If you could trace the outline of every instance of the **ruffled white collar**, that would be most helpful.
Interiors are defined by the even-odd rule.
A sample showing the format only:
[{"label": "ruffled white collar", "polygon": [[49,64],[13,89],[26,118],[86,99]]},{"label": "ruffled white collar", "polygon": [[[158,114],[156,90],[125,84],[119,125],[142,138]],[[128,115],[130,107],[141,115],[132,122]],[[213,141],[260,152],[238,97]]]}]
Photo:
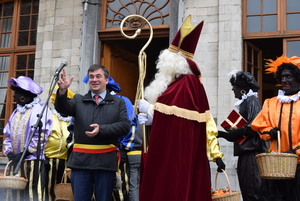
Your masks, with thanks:
[{"label": "ruffled white collar", "polygon": [[63,116],[54,109],[52,111],[58,118],[60,120],[67,122],[71,122],[71,118],[73,117],[69,116],[65,117]]},{"label": "ruffled white collar", "polygon": [[18,104],[17,105],[17,111],[21,113],[22,114],[23,114],[27,111],[26,110],[31,108],[36,104],[40,102],[42,100],[38,97],[35,97],[33,101],[31,103],[27,104],[26,104],[23,106],[22,106]]},{"label": "ruffled white collar", "polygon": [[242,99],[236,102],[235,105],[236,109],[239,110],[240,106],[244,101],[245,100],[249,97],[252,96],[258,97],[257,92],[253,92],[251,88],[247,94],[243,94],[242,97]]},{"label": "ruffled white collar", "polygon": [[277,100],[282,103],[289,103],[293,101],[295,102],[299,100],[300,94],[300,90],[298,93],[291,96],[287,96],[283,93],[285,92],[281,90],[278,90],[278,93]]}]

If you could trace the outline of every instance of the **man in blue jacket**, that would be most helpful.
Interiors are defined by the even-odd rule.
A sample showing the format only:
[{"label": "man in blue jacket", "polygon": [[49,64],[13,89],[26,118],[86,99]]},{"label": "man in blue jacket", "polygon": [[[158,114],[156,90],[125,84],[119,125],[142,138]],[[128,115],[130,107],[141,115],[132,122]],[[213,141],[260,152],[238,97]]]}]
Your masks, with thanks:
[{"label": "man in blue jacket", "polygon": [[109,73],[105,67],[101,65],[95,64],[88,69],[88,82],[90,89],[84,96],[77,94],[71,100],[67,98],[67,91],[72,82],[74,76],[67,79],[64,68],[58,82],[59,88],[57,92],[55,107],[58,112],[74,117],[74,143],[72,152],[68,160],[68,167],[72,169],[72,178],[71,182],[75,200],[86,201],[90,201],[93,193],[93,187],[95,190],[95,196],[97,201],[111,201],[115,179],[115,175],[118,169],[118,138],[127,134],[130,129],[130,122],[128,118],[125,103],[123,99],[110,94],[106,88]]}]

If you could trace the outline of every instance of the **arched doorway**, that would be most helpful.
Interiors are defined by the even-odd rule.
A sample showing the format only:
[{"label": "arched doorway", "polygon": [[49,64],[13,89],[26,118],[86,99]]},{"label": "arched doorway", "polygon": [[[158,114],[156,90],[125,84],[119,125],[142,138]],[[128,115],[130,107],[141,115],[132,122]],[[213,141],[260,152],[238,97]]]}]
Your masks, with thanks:
[{"label": "arched doorway", "polygon": [[[101,24],[99,32],[100,46],[100,62],[110,70],[110,74],[120,85],[122,89],[121,95],[128,97],[133,103],[134,99],[139,75],[138,66],[138,56],[141,49],[149,39],[149,27],[143,25],[143,22],[138,22],[137,28],[141,28],[142,32],[139,36],[132,40],[122,37],[120,30],[120,25],[123,19],[127,16],[133,14],[141,15],[149,21],[153,29],[153,39],[145,51],[147,55],[147,71],[145,81],[145,86],[151,81],[156,71],[155,63],[161,50],[168,48],[169,44],[170,20],[170,0],[162,0],[154,3],[143,1],[138,1],[130,2],[126,4],[122,4],[118,1],[102,1]],[[129,28],[127,24],[124,30],[128,35],[132,35],[136,29]]]}]

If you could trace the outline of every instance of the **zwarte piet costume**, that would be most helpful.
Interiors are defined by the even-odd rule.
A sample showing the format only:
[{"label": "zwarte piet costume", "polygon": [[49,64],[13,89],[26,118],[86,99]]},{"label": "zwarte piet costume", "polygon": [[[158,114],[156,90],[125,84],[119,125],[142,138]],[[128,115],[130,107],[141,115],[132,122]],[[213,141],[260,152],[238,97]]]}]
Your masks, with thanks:
[{"label": "zwarte piet costume", "polygon": [[[300,126],[299,122],[300,116],[300,99],[299,101],[300,94],[299,90],[300,84],[300,58],[295,56],[290,58],[282,56],[274,60],[269,59],[266,65],[267,69],[267,72],[275,74],[276,79],[282,85],[282,90],[278,90],[278,95],[272,98],[265,100],[261,111],[254,120],[251,126],[253,130],[257,131],[262,139],[271,142],[269,151],[277,152],[277,131],[280,131],[280,148],[281,152],[296,154],[298,155],[298,163],[295,178],[286,180],[268,180],[268,190],[266,193],[266,200],[279,201],[299,201],[300,199],[300,152]],[[294,90],[291,90],[294,85]]]},{"label": "zwarte piet costume", "polygon": [[[44,152],[44,148],[52,129],[52,114],[49,108],[45,110],[41,119],[42,126],[40,131],[38,127],[34,133],[32,139],[30,139],[33,130],[33,126],[36,125],[38,117],[42,110],[43,106],[40,99],[37,95],[42,93],[43,89],[30,78],[24,76],[20,76],[9,81],[13,90],[21,96],[19,100],[22,102],[28,99],[26,98],[30,96],[33,101],[24,105],[17,104],[17,108],[12,113],[3,131],[3,133],[6,137],[3,143],[4,147],[4,154],[8,156],[10,161],[11,159],[15,166],[19,160],[22,152],[26,152],[24,156],[24,162],[22,162],[19,171],[19,175],[28,179],[28,183],[25,189],[21,191],[7,190],[7,199],[16,201],[21,200],[34,201],[39,200],[43,200],[47,180],[46,175],[46,169]],[[24,150],[24,149],[29,142],[28,150]]]},{"label": "zwarte piet costume", "polygon": [[[229,73],[230,77],[230,82],[233,88],[236,98],[241,99],[235,103],[235,108],[239,113],[247,122],[244,126],[233,130],[228,130],[228,134],[219,130],[219,137],[222,137],[229,141],[234,143],[234,155],[238,156],[237,171],[240,189],[242,193],[243,201],[260,201],[262,196],[262,186],[261,188],[262,180],[260,177],[258,168],[255,157],[258,154],[263,152],[269,148],[267,142],[263,141],[256,132],[251,129],[251,124],[253,120],[260,111],[261,109],[261,105],[258,99],[257,94],[259,87],[255,79],[255,77],[248,72],[234,70]],[[239,143],[239,139],[244,138],[242,143]]]},{"label": "zwarte piet costume", "polygon": [[[47,200],[51,201],[55,201],[54,186],[57,184],[62,182],[62,179],[66,166],[68,150],[67,146],[67,142],[66,140],[69,135],[68,127],[71,122],[71,116],[63,115],[59,113],[54,109],[52,109],[52,122],[53,120],[52,132],[48,139],[48,141],[45,147],[45,152],[46,160],[49,166],[48,177],[47,187],[45,195]],[[55,102],[56,94],[57,93],[53,92],[50,97],[50,101],[53,105]],[[69,99],[73,98],[74,94],[71,90],[68,90],[67,96]],[[55,87],[56,89],[59,87]]]}]

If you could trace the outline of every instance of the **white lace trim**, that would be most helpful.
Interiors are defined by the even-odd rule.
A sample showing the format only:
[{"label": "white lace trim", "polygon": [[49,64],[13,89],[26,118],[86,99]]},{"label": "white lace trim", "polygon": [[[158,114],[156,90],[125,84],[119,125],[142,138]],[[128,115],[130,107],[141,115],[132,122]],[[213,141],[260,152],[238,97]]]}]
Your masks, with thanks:
[{"label": "white lace trim", "polygon": [[53,113],[59,118],[57,119],[67,122],[71,122],[71,118],[73,117],[70,116],[64,117],[54,109],[53,108],[52,113]]},{"label": "white lace trim", "polygon": [[299,100],[300,94],[300,90],[298,93],[291,96],[287,96],[283,93],[285,92],[281,90],[278,90],[278,93],[277,100],[282,103],[289,103],[293,101],[295,102]]},{"label": "white lace trim", "polygon": [[40,102],[42,100],[38,97],[35,97],[33,101],[31,103],[27,104],[26,104],[23,106],[22,106],[18,104],[17,103],[17,107],[18,113],[19,111],[22,115],[23,114],[27,111],[26,110],[31,108],[36,104]]},{"label": "white lace trim", "polygon": [[242,97],[242,99],[236,102],[235,105],[236,109],[239,110],[240,106],[244,101],[245,100],[249,97],[252,96],[258,97],[258,93],[257,92],[253,92],[251,88],[247,94],[243,94]]}]

